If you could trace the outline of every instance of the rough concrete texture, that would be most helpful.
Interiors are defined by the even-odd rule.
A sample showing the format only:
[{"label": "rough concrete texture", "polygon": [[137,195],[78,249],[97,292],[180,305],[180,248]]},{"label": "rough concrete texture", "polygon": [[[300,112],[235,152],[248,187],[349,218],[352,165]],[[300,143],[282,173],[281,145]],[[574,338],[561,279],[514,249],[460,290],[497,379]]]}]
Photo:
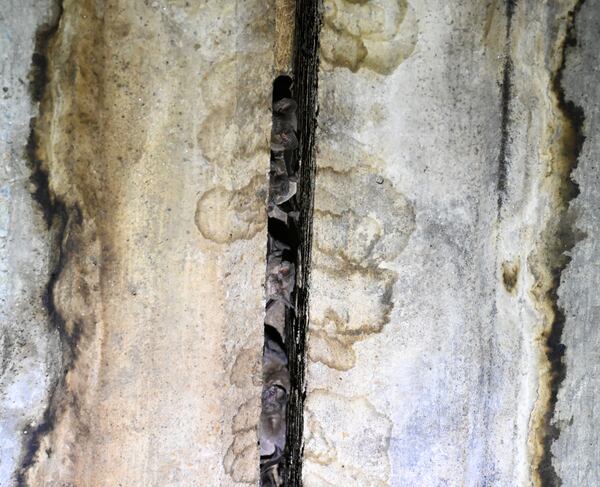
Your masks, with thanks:
[{"label": "rough concrete texture", "polygon": [[53,13],[48,0],[4,1],[0,19],[0,62],[2,66],[0,73],[0,310],[0,486],[11,486],[23,452],[22,448],[40,422],[46,409],[49,389],[55,381],[59,363],[58,334],[52,331],[42,301],[49,275],[50,243],[42,213],[30,195],[29,172],[25,147],[28,139],[30,118],[36,113],[28,91],[28,77],[37,26],[51,20]]},{"label": "rough concrete texture", "polygon": [[[321,39],[315,193],[304,424],[304,486],[600,486],[597,300],[598,140],[596,132],[600,6],[598,0],[504,1],[324,0]],[[139,2],[64,0],[62,10],[41,0],[7,1],[0,16],[2,70],[0,128],[0,486],[75,486],[251,485],[257,483],[259,463],[257,443],[263,334],[268,150],[272,78],[290,68],[292,1],[162,0]],[[61,19],[37,44],[37,104],[28,94],[30,65],[38,26]],[[24,157],[31,116],[37,116],[28,158]],[[40,78],[47,56],[47,84]]]},{"label": "rough concrete texture", "polygon": [[575,30],[577,45],[569,48],[564,75],[566,97],[585,109],[585,120],[583,131],[586,138],[574,176],[579,185],[581,193],[574,202],[577,217],[577,227],[588,236],[573,249],[571,263],[565,272],[559,289],[560,301],[565,311],[565,324],[562,341],[566,346],[566,375],[559,393],[555,421],[561,433],[552,448],[556,469],[564,487],[600,485],[600,388],[600,299],[598,295],[600,284],[600,270],[598,266],[600,223],[599,219],[600,195],[598,191],[600,172],[598,161],[600,150],[600,138],[597,130],[600,114],[600,75],[597,68],[600,62],[600,51],[598,47],[600,40],[600,2],[587,0],[582,6],[576,20]]},{"label": "rough concrete texture", "polygon": [[[10,233],[9,252],[22,237],[34,241],[27,257],[43,270],[28,269],[31,300],[25,313],[13,310],[30,327],[33,343],[44,314],[36,320],[41,283],[49,282],[49,308],[61,342],[63,370],[43,422],[34,432],[16,475],[24,485],[243,485],[258,479],[257,421],[259,416],[266,225],[265,205],[268,180],[271,82],[273,77],[274,9],[270,2],[158,2],[68,1],[63,2],[59,26],[42,47],[48,60],[48,76],[35,125],[36,147],[33,157],[41,187],[48,173],[49,197],[43,202],[53,225],[46,242],[36,243],[38,227],[18,229],[13,220],[2,226],[4,242]],[[16,385],[3,391],[3,398],[18,402],[23,381],[36,382],[35,396],[23,398],[34,415],[44,389],[43,348],[29,356],[42,365],[21,368],[38,377],[24,378],[9,369],[7,383]],[[35,25],[44,16],[13,10],[30,30],[24,32],[17,75],[26,82]],[[18,132],[8,134],[14,141],[15,165],[26,141],[29,105],[18,82],[9,88],[22,100],[12,108],[20,116]],[[34,226],[33,204],[23,189],[16,190],[14,217]],[[18,290],[21,269],[9,269],[12,288],[3,294],[10,301],[29,299]],[[48,281],[48,259],[44,255],[52,235],[57,235],[55,277]],[[3,443],[17,452],[21,438],[13,433],[15,420],[8,418]],[[28,178],[22,166],[6,177],[5,194]],[[12,266],[24,266],[16,250],[4,260]],[[11,468],[3,453],[3,486]],[[17,353],[19,349],[6,338],[2,349]],[[21,323],[9,323],[17,342]],[[16,367],[20,359],[6,358]]]},{"label": "rough concrete texture", "polygon": [[[307,381],[304,486],[365,485],[473,486],[557,485],[556,473],[571,475],[573,467],[554,469],[546,449],[552,442],[553,394],[558,376],[550,342],[561,310],[556,307],[556,278],[567,264],[562,253],[573,246],[569,174],[576,161],[577,128],[564,108],[560,75],[573,2],[421,2],[325,0],[319,81],[319,121]],[[588,465],[598,465],[592,442],[578,452]],[[600,392],[590,379],[586,406],[591,405]],[[590,439],[598,434],[594,424],[580,418]],[[588,359],[578,363],[580,377],[589,377]],[[591,307],[581,305],[591,323]],[[583,277],[580,286],[592,289]]]}]

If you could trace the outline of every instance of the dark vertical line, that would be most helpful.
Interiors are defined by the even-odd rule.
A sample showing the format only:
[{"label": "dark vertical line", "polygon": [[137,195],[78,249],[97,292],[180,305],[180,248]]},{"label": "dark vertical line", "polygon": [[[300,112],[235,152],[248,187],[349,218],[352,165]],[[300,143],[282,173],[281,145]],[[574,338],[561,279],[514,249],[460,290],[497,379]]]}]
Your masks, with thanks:
[{"label": "dark vertical line", "polygon": [[318,51],[321,16],[319,0],[297,0],[296,9],[293,72],[293,94],[298,106],[298,124],[299,146],[297,153],[299,164],[299,185],[297,198],[300,208],[300,279],[302,284],[296,295],[296,317],[287,331],[286,343],[288,347],[291,388],[288,406],[287,459],[285,473],[285,486],[290,487],[300,487],[302,483],[302,468],[305,385],[305,345],[309,319],[308,312],[314,192],[316,170],[315,153],[315,138],[318,90]]},{"label": "dark vertical line", "polygon": [[507,20],[507,37],[509,37],[511,28],[511,22],[514,12],[515,9],[517,5],[517,0],[505,0],[505,4],[506,10],[505,9]]},{"label": "dark vertical line", "polygon": [[516,5],[516,0],[505,0],[506,30],[505,60],[503,68],[503,76],[501,88],[501,130],[500,147],[498,159],[497,194],[498,194],[497,209],[499,215],[504,202],[506,192],[507,168],[509,164],[509,129],[511,118],[512,78],[513,64],[512,64],[510,39],[511,35],[512,19]]},{"label": "dark vertical line", "polygon": [[503,206],[506,191],[507,167],[509,163],[508,158],[509,131],[510,115],[510,105],[512,93],[511,79],[512,71],[512,61],[507,54],[503,69],[503,78],[501,90],[501,132],[500,147],[498,159],[498,176],[497,181],[498,205],[498,214]]}]

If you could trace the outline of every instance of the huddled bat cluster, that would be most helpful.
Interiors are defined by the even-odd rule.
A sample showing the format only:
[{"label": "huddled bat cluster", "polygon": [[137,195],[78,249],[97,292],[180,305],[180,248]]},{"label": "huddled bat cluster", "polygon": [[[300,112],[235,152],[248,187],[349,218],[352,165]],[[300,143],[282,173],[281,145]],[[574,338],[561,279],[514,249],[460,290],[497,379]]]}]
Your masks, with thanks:
[{"label": "huddled bat cluster", "polygon": [[287,403],[290,390],[290,380],[285,342],[285,330],[295,311],[294,300],[296,277],[296,257],[293,239],[287,238],[295,232],[299,213],[296,201],[297,181],[292,155],[298,144],[297,135],[296,101],[285,97],[273,103],[273,114],[271,140],[270,186],[267,210],[269,221],[269,232],[265,292],[267,300],[265,319],[265,337],[263,359],[263,373],[262,408],[259,427],[261,487],[281,487],[283,483],[283,462],[286,445],[286,423]]}]

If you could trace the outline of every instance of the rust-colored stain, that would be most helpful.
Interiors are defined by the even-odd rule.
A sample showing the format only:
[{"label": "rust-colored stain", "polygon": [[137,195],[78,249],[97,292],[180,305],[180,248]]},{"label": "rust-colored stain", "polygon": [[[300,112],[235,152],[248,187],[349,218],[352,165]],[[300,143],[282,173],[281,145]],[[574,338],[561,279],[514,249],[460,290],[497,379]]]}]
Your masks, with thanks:
[{"label": "rust-colored stain", "polygon": [[515,294],[517,286],[519,274],[520,266],[518,262],[502,262],[502,279],[505,289],[508,293]]},{"label": "rust-colored stain", "polygon": [[229,190],[221,186],[210,190],[202,195],[197,204],[195,218],[197,227],[204,238],[220,244],[228,243],[243,239],[248,240],[266,227],[266,214],[265,210],[266,192],[265,188],[266,176],[259,175],[252,178],[249,184],[241,188]]},{"label": "rust-colored stain", "polygon": [[363,67],[380,74],[390,74],[411,55],[416,45],[418,34],[418,22],[412,6],[405,0],[380,0],[364,1],[342,0],[325,0],[323,7],[324,11],[321,47],[321,54],[328,63],[335,67],[346,68],[354,72]]},{"label": "rust-colored stain", "polygon": [[291,72],[293,59],[294,31],[295,27],[295,0],[276,0],[276,21],[275,68],[277,73],[287,73]]},{"label": "rust-colored stain", "polygon": [[[256,436],[260,391],[260,374],[247,382],[248,369],[260,370],[260,343],[245,362],[245,377],[223,366],[224,357],[233,357],[262,336],[263,303],[254,283],[243,272],[264,266],[264,248],[248,247],[242,258],[226,264],[224,254],[201,246],[195,219],[207,238],[227,243],[256,234],[265,225],[264,206],[267,184],[270,80],[273,70],[274,15],[272,2],[244,1],[244,9],[235,9],[216,1],[198,3],[173,1],[160,10],[145,2],[66,0],[57,30],[45,39],[41,83],[34,88],[34,99],[40,101],[39,117],[33,124],[29,150],[37,176],[36,198],[46,204],[51,237],[56,237],[56,264],[46,301],[62,339],[64,373],[43,422],[33,436],[18,479],[24,485],[124,485],[177,483],[205,475],[208,483],[221,486],[233,478],[251,482],[258,479]],[[226,234],[202,212],[193,217],[199,200],[209,202],[211,194],[218,205],[227,200],[243,213]],[[216,45],[211,49],[194,40],[219,14],[223,29],[205,35]],[[222,465],[229,444],[245,446],[233,464]],[[255,330],[231,315],[240,308],[257,322]],[[245,39],[236,49],[217,45],[232,38],[229,28]],[[247,188],[240,198],[228,200],[224,187]],[[235,92],[237,87],[249,85],[254,89],[243,101]],[[255,53],[264,56],[250,63],[250,75],[239,70]],[[211,119],[211,132],[199,134],[197,130]],[[219,265],[226,265],[231,277],[223,278]],[[240,145],[246,131],[252,131],[252,137]],[[236,302],[225,301],[226,294],[236,295]]]},{"label": "rust-colored stain", "polygon": [[566,100],[561,81],[567,53],[567,47],[572,44],[575,15],[582,2],[574,1],[563,7],[564,16],[558,17],[559,27],[554,47],[553,57],[550,62],[553,68],[550,79],[551,88],[550,97],[553,103],[550,123],[546,127],[544,142],[548,151],[543,155],[548,167],[544,187],[550,196],[550,215],[540,236],[537,250],[529,256],[528,263],[535,279],[531,293],[542,318],[539,340],[542,349],[539,376],[538,400],[531,417],[530,430],[530,452],[532,459],[532,478],[535,486],[553,485],[560,481],[552,464],[551,445],[561,432],[553,422],[554,410],[560,385],[567,371],[563,362],[564,347],[561,342],[562,330],[565,323],[564,313],[558,303],[558,292],[562,272],[571,260],[568,253],[583,236],[576,227],[575,215],[570,208],[570,203],[579,193],[578,187],[571,177],[573,170],[577,167],[578,159],[584,140],[582,131],[583,110]]},{"label": "rust-colored stain", "polygon": [[[317,297],[311,305],[310,342],[308,353],[311,360],[341,371],[351,369],[355,364],[354,343],[381,331],[388,321],[393,306],[392,295],[397,276],[395,272],[380,266],[381,262],[393,260],[404,250],[415,227],[415,212],[412,204],[388,182],[362,165],[348,170],[337,170],[330,166],[322,153],[321,165],[317,175],[317,188],[315,198],[312,290]],[[349,209],[346,201],[353,201],[354,205]]]}]

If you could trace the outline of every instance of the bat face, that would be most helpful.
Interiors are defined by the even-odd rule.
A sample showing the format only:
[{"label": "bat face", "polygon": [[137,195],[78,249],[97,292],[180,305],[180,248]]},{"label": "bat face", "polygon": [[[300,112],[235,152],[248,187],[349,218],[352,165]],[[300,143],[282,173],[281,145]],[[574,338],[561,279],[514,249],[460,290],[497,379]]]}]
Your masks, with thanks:
[{"label": "bat face", "polygon": [[274,373],[280,369],[284,369],[287,364],[287,356],[281,345],[267,336],[265,340],[263,358],[263,384],[269,384],[278,383],[286,388],[290,385],[288,383],[280,381],[278,382],[277,377]]},{"label": "bat face", "polygon": [[283,450],[285,447],[286,425],[286,406],[287,394],[284,389],[278,386],[271,386],[263,391],[262,410],[260,421],[260,434],[261,456],[270,455],[277,448]]},{"label": "bat face", "polygon": [[287,177],[288,176],[282,176],[272,175],[270,179],[271,198],[278,206],[292,198],[296,194],[297,188],[297,184],[295,180]]},{"label": "bat face", "polygon": [[274,152],[282,152],[288,150],[292,150],[298,148],[298,141],[294,131],[284,123],[276,124],[274,119],[273,130],[271,136],[271,150]]},{"label": "bat face", "polygon": [[281,301],[272,301],[268,305],[266,310],[264,324],[273,327],[279,334],[282,338],[283,341],[285,341],[285,329],[286,309],[286,305]]},{"label": "bat face", "polygon": [[267,266],[266,293],[268,299],[281,300],[291,306],[291,294],[293,290],[295,282],[295,269],[294,264],[274,256],[269,259]]},{"label": "bat face", "polygon": [[273,255],[276,256],[281,257],[284,251],[290,250],[290,246],[280,241],[269,235],[268,238],[269,251],[269,255]]},{"label": "bat face", "polygon": [[272,455],[277,448],[283,451],[285,447],[286,425],[286,410],[289,387],[289,373],[287,369],[287,357],[281,346],[272,339],[266,338],[263,359],[263,389],[261,397],[262,406],[260,420],[260,442],[261,456]]},{"label": "bat face", "polygon": [[298,148],[298,141],[295,132],[297,128],[296,110],[297,106],[294,100],[288,98],[284,98],[274,103],[273,108],[272,130],[271,137],[271,150],[274,152],[282,152],[286,150],[292,150]]},{"label": "bat face", "polygon": [[279,385],[272,385],[264,390],[262,395],[263,411],[268,415],[279,415],[285,407],[287,399],[287,394],[285,389]]},{"label": "bat face", "polygon": [[287,176],[288,173],[285,160],[282,153],[280,152],[276,154],[271,159],[270,169],[272,174],[276,176]]}]

